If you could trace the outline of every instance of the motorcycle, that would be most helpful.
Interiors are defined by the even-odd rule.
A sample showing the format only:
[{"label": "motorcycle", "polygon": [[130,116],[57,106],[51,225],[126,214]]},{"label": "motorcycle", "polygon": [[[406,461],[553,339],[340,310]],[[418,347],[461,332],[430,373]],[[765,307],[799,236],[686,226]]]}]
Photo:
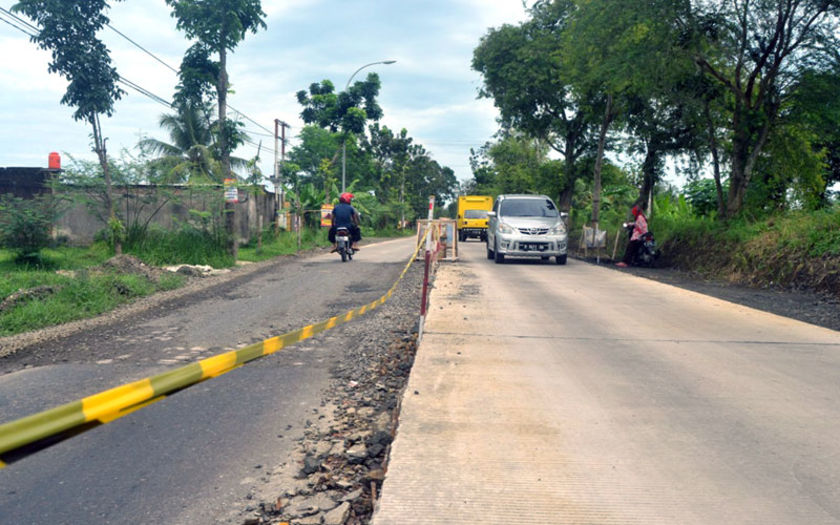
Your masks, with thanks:
[{"label": "motorcycle", "polygon": [[[640,237],[642,242],[638,247],[633,256],[630,264],[633,266],[647,267],[654,268],[661,251],[656,248],[656,244],[654,236],[652,232],[648,231]],[[633,223],[624,223],[624,227],[628,229],[628,235],[631,235],[634,225]]]},{"label": "motorcycle", "polygon": [[346,227],[337,227],[335,237],[337,245],[337,251],[341,257],[342,262],[346,262],[348,260],[352,260],[353,254],[355,253],[352,247],[350,230]]}]

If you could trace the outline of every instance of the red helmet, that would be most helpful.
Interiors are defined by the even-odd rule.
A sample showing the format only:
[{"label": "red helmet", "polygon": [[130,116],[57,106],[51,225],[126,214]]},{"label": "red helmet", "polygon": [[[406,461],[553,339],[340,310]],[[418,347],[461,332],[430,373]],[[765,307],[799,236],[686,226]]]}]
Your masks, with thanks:
[{"label": "red helmet", "polygon": [[633,206],[631,212],[634,217],[636,217],[641,213],[642,213],[641,209],[637,206]]},{"label": "red helmet", "polygon": [[341,194],[339,198],[339,202],[350,204],[352,199],[354,198],[354,194],[345,192]]}]

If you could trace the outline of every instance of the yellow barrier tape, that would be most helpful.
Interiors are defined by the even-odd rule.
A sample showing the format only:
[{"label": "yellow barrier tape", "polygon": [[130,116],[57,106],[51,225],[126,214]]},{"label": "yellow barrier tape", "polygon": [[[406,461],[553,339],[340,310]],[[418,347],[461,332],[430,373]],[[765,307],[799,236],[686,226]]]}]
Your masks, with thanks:
[{"label": "yellow barrier tape", "polygon": [[112,420],[114,415],[125,409],[154,397],[155,393],[150,380],[148,378],[111,389],[82,399],[82,408],[86,421],[93,421],[101,418]]},{"label": "yellow barrier tape", "polygon": [[[398,278],[385,295],[373,302],[330,319],[235,350],[207,358],[194,363],[147,378],[110,389],[84,398],[80,400],[0,425],[0,455],[92,421],[110,422],[161,399],[167,394],[204,380],[221,375],[249,361],[276,352],[285,347],[323,332],[376,308],[390,298],[414,261],[430,230],[427,230]],[[0,470],[8,464],[0,460]]]}]

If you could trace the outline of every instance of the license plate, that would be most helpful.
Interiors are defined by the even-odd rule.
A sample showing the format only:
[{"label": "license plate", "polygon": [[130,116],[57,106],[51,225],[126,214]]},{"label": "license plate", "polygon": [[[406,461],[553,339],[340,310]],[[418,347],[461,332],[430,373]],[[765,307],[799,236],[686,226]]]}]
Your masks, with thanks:
[{"label": "license plate", "polygon": [[345,236],[338,236],[337,239],[338,241],[342,241],[347,242],[349,239],[349,237]]},{"label": "license plate", "polygon": [[520,243],[519,246],[522,251],[545,251],[548,247],[548,245],[543,243]]}]

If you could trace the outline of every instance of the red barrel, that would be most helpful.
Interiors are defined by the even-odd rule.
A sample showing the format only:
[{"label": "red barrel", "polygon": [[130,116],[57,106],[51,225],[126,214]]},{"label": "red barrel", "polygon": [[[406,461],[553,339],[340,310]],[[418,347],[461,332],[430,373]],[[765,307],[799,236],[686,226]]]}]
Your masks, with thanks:
[{"label": "red barrel", "polygon": [[55,152],[50,152],[48,160],[48,168],[52,170],[57,170],[61,169],[61,158],[59,153]]}]

